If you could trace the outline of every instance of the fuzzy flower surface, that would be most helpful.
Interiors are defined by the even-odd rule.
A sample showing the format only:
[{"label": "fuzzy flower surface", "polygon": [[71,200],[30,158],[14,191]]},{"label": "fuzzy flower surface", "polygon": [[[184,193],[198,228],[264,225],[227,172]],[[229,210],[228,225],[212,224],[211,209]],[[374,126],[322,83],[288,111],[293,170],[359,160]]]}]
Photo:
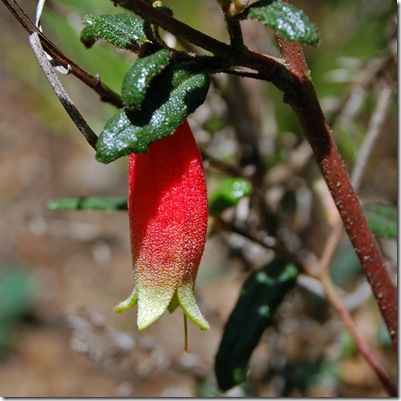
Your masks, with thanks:
[{"label": "fuzzy flower surface", "polygon": [[186,119],[174,133],[152,144],[145,154],[131,154],[129,161],[129,185],[128,208],[130,227],[133,268],[135,287],[130,297],[114,308],[119,312],[137,304],[138,308],[137,326],[141,332],[159,318],[167,309],[172,313],[179,305],[183,310],[185,315],[204,331],[210,327],[198,307],[195,297],[195,281],[205,244],[208,213],[205,175],[200,153],[189,125]]}]

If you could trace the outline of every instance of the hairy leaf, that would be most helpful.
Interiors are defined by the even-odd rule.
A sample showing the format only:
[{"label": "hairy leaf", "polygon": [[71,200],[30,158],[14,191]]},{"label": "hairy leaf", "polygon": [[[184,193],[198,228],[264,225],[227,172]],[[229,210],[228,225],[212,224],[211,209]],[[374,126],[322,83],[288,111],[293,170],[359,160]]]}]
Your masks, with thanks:
[{"label": "hairy leaf", "polygon": [[97,38],[94,32],[91,28],[87,27],[83,28],[85,29],[82,29],[80,37],[81,42],[84,44],[86,48],[90,48],[94,45],[97,40]]},{"label": "hairy leaf", "polygon": [[397,210],[395,206],[381,203],[368,203],[363,205],[363,208],[370,228],[374,234],[380,237],[388,238],[393,239],[397,239],[398,234],[397,221]]},{"label": "hairy leaf", "polygon": [[240,178],[228,178],[210,195],[209,202],[209,210],[211,215],[217,215],[226,209],[237,204],[242,197],[249,195],[252,191],[252,184],[248,180]]},{"label": "hairy leaf", "polygon": [[131,153],[144,153],[152,143],[173,133],[189,114],[204,102],[210,83],[208,76],[196,62],[186,62],[169,66],[152,80],[145,97],[142,102],[140,111],[132,111],[126,108],[121,110],[107,121],[104,129],[100,135],[97,144],[97,160],[103,163],[108,163]]},{"label": "hairy leaf", "polygon": [[83,17],[83,21],[86,26],[81,33],[81,40],[87,47],[91,47],[96,39],[104,39],[119,48],[135,50],[148,41],[144,26],[145,22],[137,17],[129,14],[119,14],[115,15],[105,15],[101,16],[87,15]]},{"label": "hairy leaf", "polygon": [[122,196],[117,197],[74,197],[58,199],[55,199],[48,202],[48,208],[51,210],[87,210],[108,211],[127,210],[127,198]]},{"label": "hairy leaf", "polygon": [[273,29],[281,34],[290,41],[299,42],[309,44],[314,46],[318,45],[320,38],[316,24],[310,22],[303,12],[303,11],[291,5],[278,0],[272,2],[268,0],[262,0],[250,6],[244,14],[249,18],[259,20],[265,25]]},{"label": "hairy leaf", "polygon": [[128,108],[134,110],[139,110],[145,97],[147,90],[152,79],[159,74],[162,70],[166,68],[171,58],[171,54],[167,49],[163,49],[151,55],[138,59],[126,75],[123,81],[121,94],[124,105]]},{"label": "hairy leaf", "polygon": [[245,380],[247,366],[251,355],[258,343],[264,330],[272,324],[272,317],[276,309],[283,300],[285,296],[294,286],[299,270],[298,266],[282,258],[276,258],[262,269],[250,275],[243,286],[237,303],[226,324],[223,335],[215,361],[215,372],[219,388],[225,391]]}]

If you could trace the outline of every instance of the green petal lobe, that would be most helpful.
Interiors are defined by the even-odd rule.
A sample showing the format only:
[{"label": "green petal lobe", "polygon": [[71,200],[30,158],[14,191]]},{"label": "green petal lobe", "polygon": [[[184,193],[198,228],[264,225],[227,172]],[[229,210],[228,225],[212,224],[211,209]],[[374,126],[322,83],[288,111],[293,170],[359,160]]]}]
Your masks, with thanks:
[{"label": "green petal lobe", "polygon": [[185,314],[193,323],[203,330],[207,330],[210,328],[209,324],[204,317],[201,312],[195,298],[193,283],[189,283],[178,286],[177,293],[179,303]]}]

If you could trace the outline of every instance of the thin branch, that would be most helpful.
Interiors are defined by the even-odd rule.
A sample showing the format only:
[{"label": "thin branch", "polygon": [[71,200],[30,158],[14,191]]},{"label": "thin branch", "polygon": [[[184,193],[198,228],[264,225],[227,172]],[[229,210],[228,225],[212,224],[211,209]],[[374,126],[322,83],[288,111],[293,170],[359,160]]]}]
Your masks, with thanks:
[{"label": "thin branch", "polygon": [[222,1],[218,1],[222,9],[226,23],[227,29],[230,39],[231,48],[241,51],[244,47],[243,37],[239,19],[234,15],[233,15],[231,11],[233,4],[231,0],[224,0]]},{"label": "thin branch", "polygon": [[228,68],[221,71],[222,72],[227,74],[239,76],[243,78],[250,78],[258,80],[265,80],[265,79],[259,72],[245,71],[244,70]]},{"label": "thin branch", "polygon": [[151,5],[142,0],[110,0],[115,4],[127,9],[142,17],[145,20],[157,25],[175,35],[179,36],[184,39],[195,45],[211,52],[211,53],[227,57],[232,57],[232,49],[228,44],[221,42],[191,27],[165,13],[158,10]]},{"label": "thin branch", "polygon": [[208,153],[205,149],[201,148],[200,151],[201,151],[202,159],[206,165],[205,168],[210,167],[222,172],[223,173],[233,177],[249,178],[244,173],[242,169],[233,165],[228,164],[221,160],[215,158]]},{"label": "thin branch", "polygon": [[99,78],[91,75],[65,56],[57,46],[53,43],[41,32],[39,30],[17,3],[15,0],[1,0],[29,34],[36,32],[41,40],[43,48],[56,62],[70,71],[75,76],[92,89],[99,94],[102,101],[110,103],[119,108],[122,108],[122,101],[118,94],[117,94],[101,82]]},{"label": "thin branch", "polygon": [[358,153],[358,157],[354,166],[351,176],[351,180],[355,188],[359,188],[369,157],[375,146],[385,120],[392,94],[392,89],[385,84],[380,93],[377,102],[376,108],[372,116],[363,145]]},{"label": "thin branch", "polygon": [[80,113],[63,87],[60,80],[56,74],[41,44],[38,33],[34,31],[29,38],[30,44],[38,61],[38,62],[55,93],[72,120],[83,135],[88,143],[96,150],[97,136],[87,123]]},{"label": "thin branch", "polygon": [[234,233],[239,235],[259,245],[264,248],[269,250],[273,250],[278,253],[282,255],[287,255],[291,259],[295,260],[296,259],[293,254],[291,254],[280,244],[278,242],[276,238],[266,236],[264,239],[261,239],[256,236],[252,235],[248,230],[245,230],[229,222],[218,216],[215,216],[213,224],[213,228],[220,232],[223,231]]},{"label": "thin branch", "polygon": [[396,386],[392,382],[384,369],[358,331],[349,313],[342,303],[340,298],[335,289],[329,275],[325,275],[319,278],[328,299],[335,310],[353,337],[359,349],[371,367],[375,370],[376,374],[383,386],[392,397],[397,397],[398,393]]},{"label": "thin branch", "polygon": [[370,88],[379,78],[383,78],[384,72],[391,62],[393,62],[393,54],[389,54],[381,60],[379,64],[368,67],[368,63],[364,63],[360,68],[370,68],[370,73],[365,75],[351,86],[346,96],[338,105],[328,118],[328,126],[334,127],[337,122],[338,118],[342,115],[344,111],[349,105],[352,101],[355,93],[362,93],[370,89]]},{"label": "thin branch", "polygon": [[[369,124],[365,139],[359,152],[351,175],[351,181],[356,192],[359,189],[367,162],[381,131],[392,95],[392,90],[387,85],[384,86],[379,95],[376,107]],[[342,236],[342,226],[340,221],[332,227],[332,228],[322,254],[319,264],[319,271],[327,270],[337,248]]]}]

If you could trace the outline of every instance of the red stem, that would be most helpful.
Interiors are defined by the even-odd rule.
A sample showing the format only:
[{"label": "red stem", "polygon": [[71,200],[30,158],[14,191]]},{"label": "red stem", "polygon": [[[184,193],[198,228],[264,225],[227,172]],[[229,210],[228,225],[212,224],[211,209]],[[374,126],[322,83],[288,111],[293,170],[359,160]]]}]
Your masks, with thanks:
[{"label": "red stem", "polygon": [[358,198],[351,184],[349,177],[321,109],[304,57],[302,47],[299,43],[291,43],[279,36],[278,41],[281,53],[295,79],[293,91],[287,93],[286,100],[296,112],[304,130],[305,135],[310,144],[317,162],[334,200],[344,224],[345,229],[354,247],[365,273],[390,334],[393,344],[397,348],[398,327],[397,304],[397,295],[388,273],[384,260],[374,236],[368,225]]},{"label": "red stem", "polygon": [[366,343],[357,329],[351,317],[350,313],[346,310],[332,283],[331,280],[326,271],[319,275],[319,279],[325,290],[327,297],[341,319],[353,337],[360,351],[374,371],[375,371],[378,378],[381,382],[383,386],[392,397],[397,397],[398,393],[396,386],[391,381],[386,372],[381,365]]}]

